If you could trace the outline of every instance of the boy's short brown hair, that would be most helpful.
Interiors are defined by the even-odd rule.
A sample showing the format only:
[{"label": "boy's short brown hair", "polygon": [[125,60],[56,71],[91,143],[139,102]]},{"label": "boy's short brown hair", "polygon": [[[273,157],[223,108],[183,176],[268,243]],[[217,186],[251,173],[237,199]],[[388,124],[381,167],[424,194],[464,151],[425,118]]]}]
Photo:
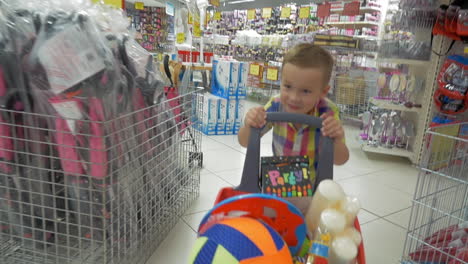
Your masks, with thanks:
[{"label": "boy's short brown hair", "polygon": [[318,68],[323,71],[325,84],[327,86],[330,80],[333,68],[334,62],[333,58],[330,53],[323,48],[319,46],[312,44],[303,43],[297,45],[288,51],[285,55],[283,59],[283,66],[288,63],[292,64],[298,67],[305,68]]}]

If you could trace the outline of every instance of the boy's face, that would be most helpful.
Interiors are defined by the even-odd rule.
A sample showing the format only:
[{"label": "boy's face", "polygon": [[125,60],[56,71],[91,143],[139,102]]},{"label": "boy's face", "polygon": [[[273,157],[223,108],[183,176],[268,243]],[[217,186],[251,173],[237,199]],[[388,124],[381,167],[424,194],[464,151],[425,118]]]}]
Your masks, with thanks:
[{"label": "boy's face", "polygon": [[290,63],[288,63],[283,66],[280,93],[280,99],[284,109],[287,112],[294,113],[307,114],[313,110],[321,98],[324,98],[327,94],[330,87],[324,80],[324,74],[322,70],[318,68],[301,68]]}]

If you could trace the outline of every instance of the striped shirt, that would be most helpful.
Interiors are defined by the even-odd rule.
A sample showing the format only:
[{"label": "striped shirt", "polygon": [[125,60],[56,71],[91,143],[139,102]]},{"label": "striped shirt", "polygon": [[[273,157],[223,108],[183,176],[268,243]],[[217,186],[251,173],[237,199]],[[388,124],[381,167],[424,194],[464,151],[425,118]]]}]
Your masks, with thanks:
[{"label": "striped shirt", "polygon": [[[310,171],[310,178],[313,184],[315,178],[315,174],[317,166],[317,162],[315,158],[317,156],[318,150],[316,146],[319,141],[320,133],[320,128],[313,128],[307,125],[302,125],[298,128],[292,123],[268,123],[262,131],[263,134],[267,133],[273,127],[273,143],[272,141],[273,152],[275,156],[302,156],[306,155],[309,157]],[[338,107],[328,99],[321,100],[309,115],[319,117],[325,113],[332,114],[336,120],[340,120]],[[267,112],[282,112],[283,110],[279,96],[278,96],[270,99],[270,100],[264,107]]]}]

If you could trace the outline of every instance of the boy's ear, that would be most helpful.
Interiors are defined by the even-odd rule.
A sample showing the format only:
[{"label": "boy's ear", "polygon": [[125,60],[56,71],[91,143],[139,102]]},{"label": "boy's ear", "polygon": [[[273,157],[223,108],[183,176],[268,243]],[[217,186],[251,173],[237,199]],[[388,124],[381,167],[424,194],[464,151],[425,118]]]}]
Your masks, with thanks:
[{"label": "boy's ear", "polygon": [[330,89],[330,85],[328,85],[322,90],[321,97],[324,98],[327,96]]}]

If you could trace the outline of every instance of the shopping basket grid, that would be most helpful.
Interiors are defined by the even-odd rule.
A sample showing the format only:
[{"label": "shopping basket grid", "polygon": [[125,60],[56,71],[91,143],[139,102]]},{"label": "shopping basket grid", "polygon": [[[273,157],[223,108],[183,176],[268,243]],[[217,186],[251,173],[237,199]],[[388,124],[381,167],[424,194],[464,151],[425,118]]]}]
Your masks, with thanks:
[{"label": "shopping basket grid", "polygon": [[[199,166],[197,156],[200,152],[201,134],[192,127],[202,115],[202,101],[197,100],[197,91],[193,90],[170,100],[177,100],[180,111],[174,111],[166,99],[153,106],[136,111],[130,111],[102,122],[82,120],[72,120],[90,133],[74,133],[54,129],[57,116],[5,110],[0,110],[0,114],[3,118],[0,127],[12,132],[10,136],[0,135],[0,152],[13,154],[10,160],[0,159],[0,263],[144,263],[168,234],[199,194]],[[58,144],[54,137],[71,135],[79,143],[74,146]],[[100,138],[106,144],[103,148],[79,142],[89,142],[93,138]],[[78,164],[83,168],[81,173],[72,173],[64,165],[67,161],[72,167]],[[92,158],[98,152],[105,152],[106,160],[99,162]],[[98,126],[105,132],[101,135],[91,134],[92,128]],[[62,154],[78,153],[79,161]],[[96,175],[95,169],[107,172],[103,175]],[[143,112],[152,114],[141,118]]]},{"label": "shopping basket grid", "polygon": [[[461,248],[448,249],[450,242],[457,239],[450,234],[440,234],[437,238],[438,243],[432,243],[428,238],[440,231],[456,225],[466,225],[468,221],[468,138],[463,135],[466,130],[467,123],[460,123],[430,128],[426,135],[426,146],[414,196],[407,236],[404,248],[402,263],[468,263],[460,259],[456,254]],[[422,252],[426,253],[415,256]]]}]

